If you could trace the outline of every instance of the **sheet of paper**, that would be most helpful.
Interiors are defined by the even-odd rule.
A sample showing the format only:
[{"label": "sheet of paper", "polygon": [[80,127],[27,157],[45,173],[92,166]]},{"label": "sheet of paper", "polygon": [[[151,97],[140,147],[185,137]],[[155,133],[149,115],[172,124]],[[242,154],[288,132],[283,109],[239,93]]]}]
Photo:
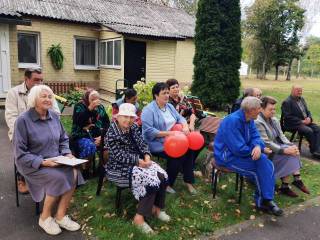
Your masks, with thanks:
[{"label": "sheet of paper", "polygon": [[55,161],[54,162],[65,165],[72,166],[76,166],[82,164],[86,162],[88,162],[88,160],[83,159],[71,158],[63,156],[56,156],[58,157],[49,158]]}]

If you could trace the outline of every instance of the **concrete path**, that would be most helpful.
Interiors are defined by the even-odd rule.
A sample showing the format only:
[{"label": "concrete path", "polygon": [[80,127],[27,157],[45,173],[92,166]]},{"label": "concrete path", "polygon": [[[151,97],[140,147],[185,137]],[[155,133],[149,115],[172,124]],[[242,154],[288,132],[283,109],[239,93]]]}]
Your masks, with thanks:
[{"label": "concrete path", "polygon": [[38,216],[35,215],[35,204],[29,195],[20,196],[20,207],[16,208],[14,181],[13,162],[11,146],[7,134],[8,130],[4,118],[4,110],[0,108],[0,240],[28,240],[39,239],[43,240],[47,239],[64,240],[77,240],[84,239],[80,231],[73,233],[68,232],[63,230],[62,234],[54,237],[47,235],[38,225]]},{"label": "concrete path", "polygon": [[302,211],[297,212],[286,217],[277,218],[277,221],[272,221],[270,220],[263,223],[263,227],[258,225],[247,228],[239,233],[228,236],[223,236],[218,239],[225,240],[251,240],[253,239],[264,240],[313,240],[320,239],[320,228],[319,230],[320,222],[320,207],[309,207]]}]

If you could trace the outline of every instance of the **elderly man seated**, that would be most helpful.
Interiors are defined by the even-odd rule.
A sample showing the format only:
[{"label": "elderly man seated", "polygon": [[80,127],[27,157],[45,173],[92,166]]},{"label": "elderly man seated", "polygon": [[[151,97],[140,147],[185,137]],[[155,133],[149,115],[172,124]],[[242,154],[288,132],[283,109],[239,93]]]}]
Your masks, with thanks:
[{"label": "elderly man seated", "polygon": [[314,123],[312,116],[302,95],[302,87],[296,85],[292,87],[291,95],[282,103],[281,111],[282,110],[283,125],[284,131],[296,131],[306,137],[310,145],[310,151],[315,157],[320,158],[320,130],[319,126]]},{"label": "elderly man seated", "polygon": [[266,149],[255,126],[254,121],[258,116],[261,109],[261,102],[258,98],[249,96],[243,99],[241,105],[241,109],[227,116],[221,123],[216,137],[214,143],[214,155],[217,165],[225,167],[246,177],[256,184],[256,190],[255,197],[256,207],[259,209],[278,216],[282,215],[283,211],[279,208],[273,200],[274,198],[274,189],[275,183],[274,168],[273,164],[262,151],[270,152],[270,149]]}]

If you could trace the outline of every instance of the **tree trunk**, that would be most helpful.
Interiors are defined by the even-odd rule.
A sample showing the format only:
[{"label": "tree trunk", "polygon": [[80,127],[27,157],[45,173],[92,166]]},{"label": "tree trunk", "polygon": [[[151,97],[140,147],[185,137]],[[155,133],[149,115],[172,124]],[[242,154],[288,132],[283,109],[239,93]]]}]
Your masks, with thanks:
[{"label": "tree trunk", "polygon": [[298,61],[297,72],[296,78],[299,78],[300,76],[300,70],[301,64],[300,66],[301,62],[299,57]]},{"label": "tree trunk", "polygon": [[275,74],[275,80],[278,80],[279,66],[280,65],[276,64],[275,69],[276,69]]},{"label": "tree trunk", "polygon": [[287,77],[286,80],[289,81],[291,80],[291,70],[293,59],[290,59],[288,67]]},{"label": "tree trunk", "polygon": [[266,59],[264,59],[262,64],[262,68],[261,75],[260,79],[265,79],[266,75]]}]

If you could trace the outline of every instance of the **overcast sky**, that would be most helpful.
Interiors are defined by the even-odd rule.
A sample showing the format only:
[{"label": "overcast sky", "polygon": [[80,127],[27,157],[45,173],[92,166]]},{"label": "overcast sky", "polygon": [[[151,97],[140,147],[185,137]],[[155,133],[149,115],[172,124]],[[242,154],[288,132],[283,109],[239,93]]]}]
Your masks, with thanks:
[{"label": "overcast sky", "polygon": [[[303,32],[304,37],[306,37],[312,35],[320,37],[320,0],[301,0],[301,6],[306,9],[305,20],[306,23]],[[254,0],[240,0],[242,9],[251,5],[254,3]]]}]

